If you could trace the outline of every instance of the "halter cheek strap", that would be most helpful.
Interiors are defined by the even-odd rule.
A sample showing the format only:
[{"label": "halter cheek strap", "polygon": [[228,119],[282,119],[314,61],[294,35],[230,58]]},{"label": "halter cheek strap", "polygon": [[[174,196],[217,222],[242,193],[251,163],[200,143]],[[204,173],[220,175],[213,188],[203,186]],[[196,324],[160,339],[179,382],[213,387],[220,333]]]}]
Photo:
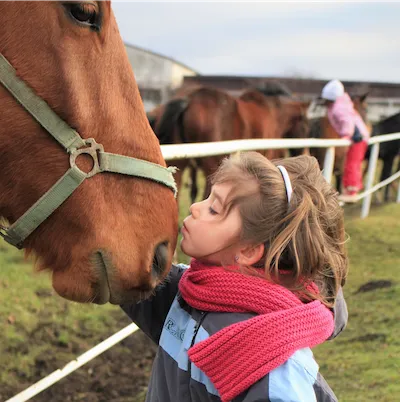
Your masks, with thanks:
[{"label": "halter cheek strap", "polygon": [[283,177],[284,182],[288,200],[288,203],[290,203],[291,198],[293,190],[292,187],[290,178],[288,173],[285,167],[281,165],[278,165],[277,167],[280,171]]}]

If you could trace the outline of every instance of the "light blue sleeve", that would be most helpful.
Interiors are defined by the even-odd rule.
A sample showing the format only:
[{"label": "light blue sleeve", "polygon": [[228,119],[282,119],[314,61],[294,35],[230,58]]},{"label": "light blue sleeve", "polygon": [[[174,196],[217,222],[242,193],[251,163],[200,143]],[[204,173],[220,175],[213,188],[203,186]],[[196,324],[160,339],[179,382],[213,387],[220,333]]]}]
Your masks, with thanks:
[{"label": "light blue sleeve", "polygon": [[307,348],[297,351],[290,359],[280,366],[269,373],[269,402],[317,402],[314,386],[318,373],[318,366],[313,357],[311,350]]}]

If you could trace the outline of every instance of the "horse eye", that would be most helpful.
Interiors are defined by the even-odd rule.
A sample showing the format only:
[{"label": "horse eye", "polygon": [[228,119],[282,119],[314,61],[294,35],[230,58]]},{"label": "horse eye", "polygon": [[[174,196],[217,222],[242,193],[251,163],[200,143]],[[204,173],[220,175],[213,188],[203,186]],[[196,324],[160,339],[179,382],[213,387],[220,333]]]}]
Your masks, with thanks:
[{"label": "horse eye", "polygon": [[70,14],[77,22],[90,25],[95,25],[96,21],[97,14],[97,10],[95,5],[91,3],[69,3],[65,4]]}]

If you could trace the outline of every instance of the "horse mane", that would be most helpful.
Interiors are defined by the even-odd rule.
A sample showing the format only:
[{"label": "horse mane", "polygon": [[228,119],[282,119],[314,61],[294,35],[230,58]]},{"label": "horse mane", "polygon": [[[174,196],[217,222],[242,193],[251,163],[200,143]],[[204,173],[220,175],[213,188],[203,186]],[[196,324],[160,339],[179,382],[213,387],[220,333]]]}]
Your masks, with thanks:
[{"label": "horse mane", "polygon": [[217,88],[204,86],[199,86],[194,88],[186,93],[186,96],[190,98],[195,97],[200,97],[204,98],[211,99],[218,103],[222,102],[232,101],[233,97],[229,94]]},{"label": "horse mane", "polygon": [[239,98],[244,101],[248,101],[257,103],[261,105],[266,105],[271,103],[271,100],[275,101],[278,105],[280,102],[280,97],[287,98],[292,98],[292,93],[283,83],[276,81],[267,81],[260,85],[248,88]]},{"label": "horse mane", "polygon": [[237,99],[229,93],[217,88],[213,87],[204,86],[200,86],[186,93],[186,99],[192,104],[201,104],[209,108],[215,108],[218,112],[223,114],[230,113],[235,113],[237,108]]},{"label": "horse mane", "polygon": [[373,132],[372,136],[389,133],[399,131],[400,129],[400,112],[399,112],[387,117],[373,125]]},{"label": "horse mane", "polygon": [[294,95],[293,94],[287,86],[281,82],[277,81],[267,81],[260,85],[254,88],[265,96],[278,96],[291,97]]},{"label": "horse mane", "polygon": [[379,122],[378,123],[378,124],[385,123],[397,122],[400,123],[400,112],[399,112],[387,117]]},{"label": "horse mane", "polygon": [[240,95],[239,99],[246,102],[253,102],[263,106],[270,104],[271,100],[271,99],[265,96],[257,90],[255,89],[248,89],[241,95]]}]

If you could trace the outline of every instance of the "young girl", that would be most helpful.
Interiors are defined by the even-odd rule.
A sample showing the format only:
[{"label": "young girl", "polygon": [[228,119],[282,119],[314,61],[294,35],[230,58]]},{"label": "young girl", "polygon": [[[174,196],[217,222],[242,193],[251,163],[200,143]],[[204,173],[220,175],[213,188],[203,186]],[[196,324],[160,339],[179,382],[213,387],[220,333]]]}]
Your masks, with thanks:
[{"label": "young girl", "polygon": [[362,170],[362,165],[368,146],[368,141],[370,134],[369,129],[360,115],[354,107],[354,105],[349,95],[345,90],[342,82],[335,80],[331,80],[322,89],[321,97],[324,101],[327,108],[327,114],[329,122],[341,138],[351,139],[352,143],[347,151],[343,174],[343,190],[340,199],[345,202],[352,202],[359,191],[363,189]]},{"label": "young girl", "polygon": [[293,402],[336,401],[336,397],[320,374],[310,348],[336,336],[347,323],[347,310],[341,291],[347,272],[347,259],[344,246],[345,236],[342,211],[338,204],[337,195],[321,174],[316,159],[304,156],[272,162],[255,152],[237,154],[226,159],[212,178],[212,191],[208,199],[190,206],[190,214],[183,222],[181,248],[192,259],[189,267],[181,265],[173,266],[166,282],[158,288],[152,298],[133,305],[122,305],[124,310],[159,347],[154,363],[146,402],[186,402],[225,401],[262,402],[289,401]]}]

